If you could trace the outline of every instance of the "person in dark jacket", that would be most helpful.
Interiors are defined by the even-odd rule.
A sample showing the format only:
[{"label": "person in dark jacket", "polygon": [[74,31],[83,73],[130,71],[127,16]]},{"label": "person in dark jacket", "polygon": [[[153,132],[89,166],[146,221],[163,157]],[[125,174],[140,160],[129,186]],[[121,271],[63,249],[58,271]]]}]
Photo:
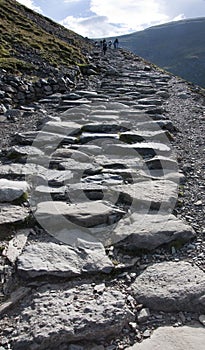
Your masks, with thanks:
[{"label": "person in dark jacket", "polygon": [[107,49],[107,43],[105,39],[103,41],[103,48],[102,46],[103,53],[105,56]]},{"label": "person in dark jacket", "polygon": [[119,43],[118,38],[116,38],[113,44],[115,49],[117,49],[119,45]]}]

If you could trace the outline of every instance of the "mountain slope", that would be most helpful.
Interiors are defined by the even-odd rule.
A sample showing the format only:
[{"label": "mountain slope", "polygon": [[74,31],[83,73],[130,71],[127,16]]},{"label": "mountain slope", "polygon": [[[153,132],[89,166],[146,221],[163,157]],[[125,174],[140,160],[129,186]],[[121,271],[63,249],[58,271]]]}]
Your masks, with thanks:
[{"label": "mountain slope", "polygon": [[78,64],[82,64],[86,62],[86,51],[90,46],[89,41],[47,18],[33,11],[13,0],[0,0],[0,29],[2,34],[0,38],[0,68],[3,68],[12,73],[16,72],[25,73],[33,71],[33,75],[43,76],[45,72],[45,68],[51,72],[57,68],[68,67]]},{"label": "mountain slope", "polygon": [[185,79],[198,85],[205,87],[205,41],[204,37],[205,29],[205,17],[203,18],[198,18],[173,22],[149,28],[145,30],[119,37],[120,46],[127,49],[176,75],[180,76]]}]

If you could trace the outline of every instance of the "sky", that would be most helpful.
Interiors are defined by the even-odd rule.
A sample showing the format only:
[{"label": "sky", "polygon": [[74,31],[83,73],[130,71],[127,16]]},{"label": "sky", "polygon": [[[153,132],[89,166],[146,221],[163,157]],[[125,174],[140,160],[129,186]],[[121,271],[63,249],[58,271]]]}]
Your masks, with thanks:
[{"label": "sky", "polygon": [[81,35],[90,38],[98,38],[121,35],[139,31],[152,26],[174,21],[191,18],[201,17],[205,17],[205,0],[18,0],[18,2],[40,13],[45,16],[50,18]]}]

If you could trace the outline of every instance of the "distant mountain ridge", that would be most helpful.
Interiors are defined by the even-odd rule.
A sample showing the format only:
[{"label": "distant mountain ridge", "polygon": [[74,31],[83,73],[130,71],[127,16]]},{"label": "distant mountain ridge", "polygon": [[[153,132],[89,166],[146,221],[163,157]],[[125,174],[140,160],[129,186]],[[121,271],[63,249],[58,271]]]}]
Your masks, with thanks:
[{"label": "distant mountain ridge", "polygon": [[126,35],[119,36],[120,47],[125,48],[149,61],[174,74],[179,76],[188,81],[205,88],[205,17],[197,18],[178,21],[152,27],[141,31]]}]

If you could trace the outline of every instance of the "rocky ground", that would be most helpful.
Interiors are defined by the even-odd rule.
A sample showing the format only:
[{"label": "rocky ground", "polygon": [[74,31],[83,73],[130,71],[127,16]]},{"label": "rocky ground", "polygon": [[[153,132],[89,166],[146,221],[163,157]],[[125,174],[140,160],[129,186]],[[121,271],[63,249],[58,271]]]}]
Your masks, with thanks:
[{"label": "rocky ground", "polygon": [[[199,349],[198,345],[193,344],[193,327],[205,324],[205,273],[204,258],[205,254],[204,225],[204,131],[205,108],[203,91],[180,79],[149,65],[138,57],[121,50],[112,50],[102,57],[100,52],[93,52],[90,58],[101,74],[94,74],[79,82],[74,91],[54,94],[14,112],[12,118],[1,114],[0,216],[1,236],[1,327],[0,343],[3,349],[46,349],[95,350],[110,350],[132,348],[136,350],[154,348],[156,336],[153,341],[151,335],[156,328],[163,333],[160,327],[165,326],[170,338],[173,331],[171,326],[182,327],[181,342],[186,341],[187,331],[191,339],[187,349]],[[162,343],[168,347],[167,335],[163,334]],[[199,328],[202,345],[204,340],[203,329]],[[150,345],[146,343],[151,336]]]}]

